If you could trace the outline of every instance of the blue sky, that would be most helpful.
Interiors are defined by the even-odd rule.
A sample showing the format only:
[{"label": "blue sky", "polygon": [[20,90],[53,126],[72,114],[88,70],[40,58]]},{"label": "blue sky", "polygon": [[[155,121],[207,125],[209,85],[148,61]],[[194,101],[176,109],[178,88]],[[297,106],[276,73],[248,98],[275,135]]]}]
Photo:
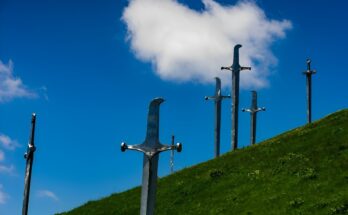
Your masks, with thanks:
[{"label": "blue sky", "polygon": [[[175,169],[181,169],[211,159],[213,155],[213,103],[204,101],[204,96],[214,94],[214,76],[219,73],[223,79],[224,93],[229,94],[229,73],[219,71],[219,67],[231,65],[233,44],[242,41],[241,62],[243,66],[253,65],[253,73],[244,76],[240,98],[240,108],[249,107],[251,98],[250,90],[257,89],[259,96],[259,105],[267,107],[267,111],[258,115],[257,141],[261,141],[306,123],[305,77],[301,74],[306,68],[306,58],[312,58],[312,68],[318,71],[313,77],[313,116],[314,120],[348,106],[347,75],[344,69],[348,67],[346,55],[348,31],[347,24],[346,2],[337,0],[327,1],[276,1],[266,0],[244,3],[233,1],[205,1],[206,8],[201,0],[189,1],[180,1],[157,5],[160,10],[154,9],[152,0],[82,1],[48,1],[0,0],[0,81],[0,150],[0,214],[20,214],[22,204],[25,161],[23,157],[29,135],[31,112],[37,112],[36,152],[34,163],[29,213],[34,214],[51,214],[73,208],[87,201],[96,199],[137,186],[141,181],[142,154],[130,151],[121,154],[119,145],[123,141],[132,144],[141,143],[145,137],[148,102],[159,95],[167,100],[161,105],[160,130],[161,143],[169,143],[172,132],[183,145],[183,152],[175,156]],[[230,101],[223,101],[221,147],[223,153],[230,151]],[[248,146],[249,142],[249,114],[240,113],[239,136],[240,147]],[[159,176],[166,176],[169,172],[169,152],[160,155]]]}]

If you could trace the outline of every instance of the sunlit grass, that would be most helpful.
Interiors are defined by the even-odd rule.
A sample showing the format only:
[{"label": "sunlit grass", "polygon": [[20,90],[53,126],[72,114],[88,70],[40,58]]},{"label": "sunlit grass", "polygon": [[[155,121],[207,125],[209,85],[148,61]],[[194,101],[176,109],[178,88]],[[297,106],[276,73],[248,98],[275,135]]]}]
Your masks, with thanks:
[{"label": "sunlit grass", "polygon": [[[292,130],[256,145],[225,154],[219,158],[188,168],[166,177],[159,179],[158,184],[156,214],[232,214],[279,215],[284,214],[288,215],[295,214],[348,214],[348,110],[343,110],[330,115],[323,119],[306,126]],[[64,214],[74,215],[79,214],[139,214],[140,202],[140,187],[128,191],[110,196],[97,201],[91,201],[82,206]]]}]

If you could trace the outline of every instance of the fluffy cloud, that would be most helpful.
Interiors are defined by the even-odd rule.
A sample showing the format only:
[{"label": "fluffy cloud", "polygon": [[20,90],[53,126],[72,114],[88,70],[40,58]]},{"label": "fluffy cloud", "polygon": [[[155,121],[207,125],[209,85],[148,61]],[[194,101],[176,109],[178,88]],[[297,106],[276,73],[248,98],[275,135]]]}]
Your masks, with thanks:
[{"label": "fluffy cloud", "polygon": [[[0,133],[0,146],[1,146],[6,149],[10,150],[14,150],[18,147],[20,147],[20,145],[17,141],[13,140],[8,136]],[[16,166],[12,165],[7,166],[0,163],[0,174],[4,174],[13,175],[15,174],[15,167]],[[5,154],[1,149],[0,151],[0,162],[4,160],[5,158]]]},{"label": "fluffy cloud", "polygon": [[3,165],[0,164],[0,174],[3,173],[3,174],[14,175],[15,168],[14,165],[7,166]]},{"label": "fluffy cloud", "polygon": [[13,150],[19,147],[20,147],[20,145],[16,140],[12,140],[9,136],[0,133],[0,145],[1,145],[5,148],[9,150]]},{"label": "fluffy cloud", "polygon": [[3,187],[2,183],[1,185],[0,183],[0,204],[5,204],[8,197],[7,198],[7,194],[2,191]]},{"label": "fluffy cloud", "polygon": [[286,30],[291,29],[291,22],[287,20],[274,20],[267,18],[265,12],[252,1],[241,1],[234,5],[222,5],[212,0],[203,0],[204,10],[196,11],[174,0],[131,0],[128,6],[124,9],[122,20],[126,23],[128,31],[128,39],[137,58],[153,64],[155,72],[163,79],[181,82],[192,81],[203,83],[214,82],[213,77],[218,76],[230,84],[230,78],[231,74],[227,71],[220,71],[220,66],[228,66],[232,64],[233,50],[234,45],[239,44],[244,45],[240,52],[240,62],[242,66],[253,66],[252,72],[246,71],[241,73],[241,86],[245,88],[250,87],[257,88],[266,87],[268,83],[269,69],[278,62],[271,52],[270,47],[275,40],[285,37]]},{"label": "fluffy cloud", "polygon": [[37,191],[37,196],[40,197],[49,198],[54,200],[57,201],[59,200],[55,193],[51,192],[53,191],[47,190],[41,190]]},{"label": "fluffy cloud", "polygon": [[4,64],[0,59],[0,103],[4,102],[9,101],[15,98],[24,98],[22,97],[30,98],[37,97],[37,95],[33,92],[27,89],[27,87],[23,84],[21,79],[13,75],[13,62],[9,60],[8,64]]}]

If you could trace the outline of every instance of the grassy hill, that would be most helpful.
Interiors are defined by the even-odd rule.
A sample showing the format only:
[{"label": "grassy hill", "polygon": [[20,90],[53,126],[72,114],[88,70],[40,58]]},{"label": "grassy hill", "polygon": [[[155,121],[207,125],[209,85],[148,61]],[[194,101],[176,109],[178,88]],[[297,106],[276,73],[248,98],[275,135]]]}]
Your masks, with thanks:
[{"label": "grassy hill", "polygon": [[[348,214],[348,110],[342,110],[313,123],[287,132],[256,145],[225,154],[219,158],[184,169],[169,176],[161,178],[158,182],[156,214],[215,214],[264,215],[335,214]],[[82,206],[64,214],[74,215],[89,214],[97,215],[102,214],[139,214],[140,200],[140,186],[125,192],[115,194],[97,201],[91,201]]]}]

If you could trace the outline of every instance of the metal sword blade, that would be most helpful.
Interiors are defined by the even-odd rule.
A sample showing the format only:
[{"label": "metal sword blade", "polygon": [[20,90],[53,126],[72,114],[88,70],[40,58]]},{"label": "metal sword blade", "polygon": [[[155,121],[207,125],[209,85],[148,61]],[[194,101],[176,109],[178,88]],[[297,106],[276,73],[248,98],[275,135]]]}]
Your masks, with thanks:
[{"label": "metal sword blade", "polygon": [[156,196],[157,180],[158,162],[159,158],[159,154],[156,155],[152,157],[145,156],[144,154],[143,163],[143,171],[142,184],[141,199],[141,203],[140,214],[143,215],[154,215]]},{"label": "metal sword blade", "polygon": [[159,114],[160,104],[165,100],[161,98],[157,98],[153,100],[152,100],[149,106],[148,118],[147,125],[147,129],[146,138],[144,143],[144,147],[151,148],[155,148],[159,146]]}]

